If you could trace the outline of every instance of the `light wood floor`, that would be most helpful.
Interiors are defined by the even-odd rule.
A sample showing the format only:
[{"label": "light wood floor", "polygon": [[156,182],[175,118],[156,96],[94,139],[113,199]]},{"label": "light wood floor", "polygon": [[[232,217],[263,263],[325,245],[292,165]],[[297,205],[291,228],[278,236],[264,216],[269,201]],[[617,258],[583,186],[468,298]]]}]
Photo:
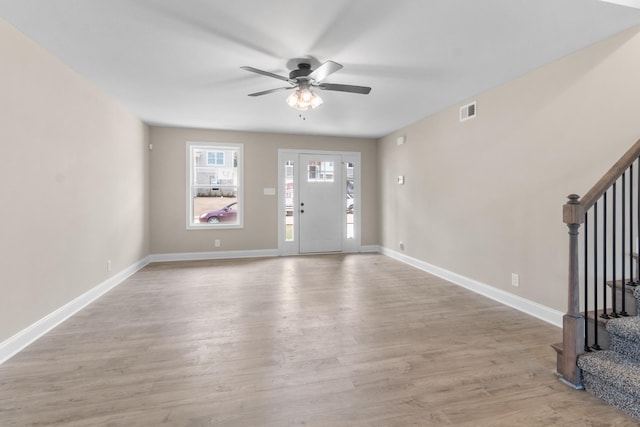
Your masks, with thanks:
[{"label": "light wood floor", "polygon": [[560,330],[550,325],[376,253],[258,259],[151,264],[0,367],[0,426],[62,425],[67,426],[454,426],[637,426],[637,422],[585,392],[573,390],[559,383],[553,375],[555,356],[549,344],[560,341]]}]

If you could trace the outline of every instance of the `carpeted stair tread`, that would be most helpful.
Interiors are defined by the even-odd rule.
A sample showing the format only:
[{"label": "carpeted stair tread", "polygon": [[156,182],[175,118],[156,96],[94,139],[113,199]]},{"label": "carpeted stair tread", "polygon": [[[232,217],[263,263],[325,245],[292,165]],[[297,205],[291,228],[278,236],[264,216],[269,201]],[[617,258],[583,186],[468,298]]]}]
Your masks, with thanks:
[{"label": "carpeted stair tread", "polygon": [[640,400],[640,364],[634,362],[628,358],[614,351],[608,350],[595,352],[582,354],[578,360],[578,365],[583,371],[596,377],[612,386],[617,388],[624,392],[634,396]]},{"label": "carpeted stair tread", "polygon": [[609,384],[599,380],[597,377],[590,375],[586,375],[583,379],[583,384],[590,393],[608,403],[622,410],[640,421],[640,407],[637,396],[622,391],[615,386]]},{"label": "carpeted stair tread", "polygon": [[629,317],[625,317],[613,319],[609,320],[606,327],[607,331],[611,334],[617,335],[626,338],[630,340],[640,341],[640,317],[634,316]]},{"label": "carpeted stair tread", "polygon": [[[582,371],[582,383],[587,391],[616,407],[620,408],[640,421],[640,317],[633,315],[633,316],[608,319],[606,323],[606,331],[602,331],[608,338],[610,349],[600,351],[583,353],[578,358],[577,365]],[[628,304],[627,309],[635,314],[640,300],[640,286],[627,286],[627,292],[633,290],[633,304]],[[633,309],[629,310],[632,305]]]},{"label": "carpeted stair tread", "polygon": [[640,318],[636,317],[628,317],[626,318],[620,318],[611,320],[606,327],[609,333],[610,343],[610,349],[640,364]]}]

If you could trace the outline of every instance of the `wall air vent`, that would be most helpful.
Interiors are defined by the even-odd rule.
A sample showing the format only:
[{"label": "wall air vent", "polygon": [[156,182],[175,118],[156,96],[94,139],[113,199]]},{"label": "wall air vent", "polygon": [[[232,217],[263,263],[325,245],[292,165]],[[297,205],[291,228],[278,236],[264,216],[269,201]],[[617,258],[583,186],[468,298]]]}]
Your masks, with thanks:
[{"label": "wall air vent", "polygon": [[475,117],[476,115],[476,101],[473,101],[473,102],[463,106],[460,109],[460,122],[465,121]]}]

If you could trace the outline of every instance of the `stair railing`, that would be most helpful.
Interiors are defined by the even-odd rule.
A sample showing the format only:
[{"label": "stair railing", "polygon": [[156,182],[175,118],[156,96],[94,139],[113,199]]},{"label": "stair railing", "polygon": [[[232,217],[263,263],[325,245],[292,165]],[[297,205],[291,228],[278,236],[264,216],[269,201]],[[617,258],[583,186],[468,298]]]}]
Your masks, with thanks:
[{"label": "stair railing", "polygon": [[[563,317],[563,340],[561,348],[557,348],[557,371],[563,380],[575,387],[581,387],[581,374],[576,362],[581,353],[601,349],[598,334],[598,318],[607,319],[614,317],[627,316],[625,293],[627,287],[637,285],[638,281],[633,271],[640,272],[640,256],[633,257],[634,247],[640,228],[640,142],[639,139],[582,198],[574,194],[568,196],[569,201],[563,206],[563,221],[567,224],[569,232],[568,310]],[[583,225],[582,241],[578,238]],[[616,296],[621,290],[621,297]],[[636,184],[634,195],[634,180]]]}]

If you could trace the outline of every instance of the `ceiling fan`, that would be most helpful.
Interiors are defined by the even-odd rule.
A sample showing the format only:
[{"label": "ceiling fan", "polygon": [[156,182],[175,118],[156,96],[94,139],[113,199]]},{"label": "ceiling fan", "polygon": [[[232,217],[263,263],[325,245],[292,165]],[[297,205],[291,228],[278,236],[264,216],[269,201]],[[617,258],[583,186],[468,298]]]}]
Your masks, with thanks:
[{"label": "ceiling fan", "polygon": [[260,96],[276,92],[295,89],[295,90],[286,100],[287,104],[294,108],[303,111],[311,108],[315,108],[323,103],[322,99],[315,93],[310,88],[318,88],[324,90],[345,92],[361,94],[367,94],[371,91],[371,87],[328,83],[321,82],[330,75],[344,67],[333,61],[326,61],[313,71],[309,63],[304,62],[298,63],[298,68],[290,72],[288,77],[283,76],[248,66],[240,67],[248,71],[288,82],[290,86],[282,87],[249,94],[249,96]]}]

